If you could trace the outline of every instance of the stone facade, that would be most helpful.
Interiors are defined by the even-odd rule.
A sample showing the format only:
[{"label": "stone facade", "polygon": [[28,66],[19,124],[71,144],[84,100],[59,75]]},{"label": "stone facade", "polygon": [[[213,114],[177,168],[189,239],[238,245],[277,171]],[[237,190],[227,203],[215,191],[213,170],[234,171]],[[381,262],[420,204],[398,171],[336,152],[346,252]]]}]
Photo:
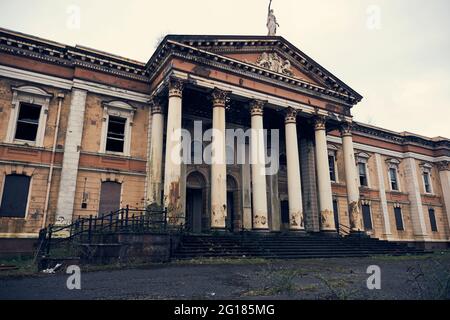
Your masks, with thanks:
[{"label": "stone facade", "polygon": [[[397,133],[352,121],[351,110],[362,97],[281,37],[237,37],[221,38],[210,36],[168,36],[146,64],[92,50],[67,46],[1,29],[0,50],[0,200],[6,204],[11,183],[5,183],[9,176],[28,177],[30,182],[24,216],[11,217],[0,207],[0,237],[36,237],[40,229],[49,224],[66,224],[81,216],[96,216],[113,201],[120,207],[128,206],[141,208],[153,203],[167,206],[171,223],[184,224],[194,232],[208,232],[212,229],[235,231],[250,230],[280,232],[318,232],[335,233],[350,229],[354,232],[363,231],[374,237],[395,241],[446,243],[450,241],[450,140],[443,138],[431,139],[408,133]],[[244,143],[244,164],[171,163],[171,152],[179,139],[177,129],[187,129],[194,138],[190,153],[195,156],[195,143],[206,147],[206,141],[196,141],[195,121],[202,121],[203,135],[207,129],[275,129],[280,131],[280,170],[274,174],[259,175],[264,166],[249,160],[261,154],[261,136],[255,132],[251,143]],[[41,106],[37,135],[34,141],[15,139],[22,103]],[[270,50],[289,63],[290,73],[278,72],[259,63],[263,54]],[[223,150],[223,141],[219,135],[212,139],[212,149]],[[113,196],[105,191],[109,182],[121,190]],[[113,125],[120,126],[119,133],[111,133]],[[360,178],[361,165],[365,168],[365,176]],[[114,146],[118,140],[120,144],[119,152]]]}]

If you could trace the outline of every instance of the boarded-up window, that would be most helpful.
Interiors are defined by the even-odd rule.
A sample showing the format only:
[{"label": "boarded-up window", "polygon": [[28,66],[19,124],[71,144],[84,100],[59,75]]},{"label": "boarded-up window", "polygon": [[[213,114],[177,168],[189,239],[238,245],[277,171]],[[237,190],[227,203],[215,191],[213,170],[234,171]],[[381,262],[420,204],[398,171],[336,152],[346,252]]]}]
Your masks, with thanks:
[{"label": "boarded-up window", "polygon": [[365,230],[371,230],[373,229],[371,215],[371,210],[369,205],[362,205],[362,209],[364,226]]},{"label": "boarded-up window", "polygon": [[394,210],[396,225],[397,230],[399,231],[403,231],[404,229],[402,213],[402,211],[400,207],[395,207]]},{"label": "boarded-up window", "polygon": [[19,140],[32,141],[36,140],[39,125],[39,121],[41,110],[41,106],[37,105],[29,104],[25,103],[21,103],[19,108],[19,112],[15,136],[15,139]]},{"label": "boarded-up window", "polygon": [[27,207],[29,190],[30,184],[30,177],[22,175],[6,175],[0,207],[0,216],[5,217],[24,218],[26,215],[26,211]]},{"label": "boarded-up window", "polygon": [[111,116],[109,117],[108,128],[106,148],[106,151],[115,152],[121,153],[124,152],[125,136],[125,127],[127,120],[124,118]]},{"label": "boarded-up window", "polygon": [[437,232],[438,231],[436,219],[435,214],[435,210],[433,208],[429,208],[428,213],[429,211],[429,217],[430,221],[431,229],[433,232]]},{"label": "boarded-up window", "polygon": [[121,184],[119,183],[107,181],[108,182],[102,182],[101,188],[101,192],[99,210],[99,215],[105,215],[114,212],[118,211],[120,208],[121,188]]}]

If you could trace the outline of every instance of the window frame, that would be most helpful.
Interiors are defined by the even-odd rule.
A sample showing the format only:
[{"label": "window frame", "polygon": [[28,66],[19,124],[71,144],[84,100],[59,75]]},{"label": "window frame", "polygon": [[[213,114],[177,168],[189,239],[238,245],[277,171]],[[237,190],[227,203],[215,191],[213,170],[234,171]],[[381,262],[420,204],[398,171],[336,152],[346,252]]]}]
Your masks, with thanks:
[{"label": "window frame", "polygon": [[[363,223],[364,231],[371,232],[375,231],[374,230],[373,215],[372,208],[370,202],[364,201],[363,201],[361,203],[361,212]],[[370,220],[371,229],[366,229],[365,221],[367,221],[364,218],[364,207],[368,207],[369,210]]]},{"label": "window frame", "polygon": [[[329,147],[328,154],[328,162],[330,181],[333,183],[339,183],[338,169],[337,166],[337,149],[336,149],[333,147]],[[331,177],[330,156],[331,157],[333,157],[333,165],[334,181]]]},{"label": "window frame", "polygon": [[[370,176],[368,163],[370,156],[369,154],[362,152],[360,152],[356,154],[356,168],[358,176],[358,182],[360,187],[366,188],[370,188],[371,186],[371,181]],[[360,164],[364,164],[365,169],[366,185],[362,185],[361,182],[361,178],[359,170],[359,166]]]},{"label": "window frame", "polygon": [[[387,167],[387,172],[389,184],[389,190],[392,192],[402,192],[402,186],[401,188],[399,169],[400,161],[396,159],[388,159],[387,161],[386,159]],[[393,182],[391,176],[391,170],[394,170],[395,174],[396,182],[397,189],[394,189],[392,185]]]},{"label": "window frame", "polygon": [[[53,95],[37,87],[31,86],[22,86],[20,87],[12,87],[13,97],[11,105],[11,109],[5,142],[9,143],[39,147],[43,147],[45,134],[50,102],[53,97]],[[15,138],[16,134],[19,115],[22,104],[28,104],[35,105],[40,107],[40,113],[38,123],[38,127],[35,141],[18,139]]]},{"label": "window frame", "polygon": [[[432,165],[428,163],[421,163],[420,166],[422,175],[422,179],[424,194],[431,195],[435,194],[434,193],[434,191],[432,179]],[[425,180],[425,176],[428,175],[429,185],[429,191],[427,191]]]},{"label": "window frame", "polygon": [[1,207],[6,181],[6,177],[12,175],[26,176],[30,179],[29,182],[28,192],[27,199],[27,203],[25,209],[25,213],[24,217],[14,217],[0,216],[0,219],[10,219],[21,220],[25,220],[28,218],[29,214],[30,203],[32,191],[33,177],[32,175],[29,175],[24,172],[23,173],[9,172],[11,173],[4,172],[3,175],[2,183],[0,185],[0,207]]},{"label": "window frame", "polygon": [[[428,209],[428,216],[430,224],[430,227],[431,231],[436,233],[440,231],[439,230],[436,215],[436,210],[434,208],[430,207]],[[433,224],[431,220],[431,211],[433,212],[434,222],[435,229],[434,227],[433,229]]]},{"label": "window frame", "polygon": [[[131,156],[131,148],[132,130],[134,118],[137,108],[134,107],[124,102],[118,101],[111,101],[113,102],[103,103],[103,119],[102,130],[99,153],[105,154],[125,156]],[[117,117],[125,119],[124,143],[123,152],[119,152],[111,151],[106,150],[108,134],[109,120],[110,116]]]},{"label": "window frame", "polygon": [[[396,230],[399,231],[405,231],[405,227],[403,211],[401,206],[399,205],[394,205],[394,217],[396,224]],[[400,210],[400,215],[401,221],[400,219],[402,229],[399,229],[398,226],[397,219],[396,210]]]}]

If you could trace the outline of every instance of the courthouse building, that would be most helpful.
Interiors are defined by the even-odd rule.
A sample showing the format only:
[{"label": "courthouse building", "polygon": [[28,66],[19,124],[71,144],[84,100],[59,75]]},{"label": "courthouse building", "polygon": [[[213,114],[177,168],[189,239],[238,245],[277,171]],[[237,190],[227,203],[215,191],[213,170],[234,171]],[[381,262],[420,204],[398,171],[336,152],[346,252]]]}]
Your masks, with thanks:
[{"label": "courthouse building", "polygon": [[[353,121],[352,110],[363,97],[281,36],[192,36],[172,35],[166,36],[146,64],[81,46],[70,46],[0,28],[0,238],[34,238],[47,224],[67,224],[79,217],[96,216],[127,206],[141,208],[154,204],[168,208],[171,223],[183,223],[191,233],[208,233],[212,230],[270,232],[309,232],[334,234],[348,227],[354,232],[363,231],[373,237],[395,241],[430,243],[441,246],[450,243],[450,140],[442,137],[430,138],[407,132],[399,133]],[[279,130],[279,171],[262,175],[265,165],[259,161],[247,161],[271,148],[270,138],[265,144],[261,130],[253,130],[251,141],[244,141],[245,161],[205,163],[201,160],[182,164],[174,159],[172,150],[181,140],[178,128],[192,132],[189,152],[196,161],[207,143],[194,130],[196,121],[201,121],[203,132],[211,128],[222,133],[227,129],[258,129]],[[216,135],[211,144],[226,160],[238,158],[236,150],[225,146],[224,135]]]}]

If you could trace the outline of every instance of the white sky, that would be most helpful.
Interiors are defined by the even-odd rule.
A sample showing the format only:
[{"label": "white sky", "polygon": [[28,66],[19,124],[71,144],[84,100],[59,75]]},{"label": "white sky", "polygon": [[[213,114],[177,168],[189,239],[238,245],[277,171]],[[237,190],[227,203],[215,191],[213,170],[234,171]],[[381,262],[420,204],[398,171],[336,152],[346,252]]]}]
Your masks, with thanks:
[{"label": "white sky", "polygon": [[[440,136],[450,137],[450,16],[450,1],[443,0],[273,0],[273,7],[281,27],[277,32],[295,45],[365,97],[353,110],[356,120],[397,131],[408,131],[431,137]],[[0,26],[71,45],[79,44],[145,62],[150,58],[159,39],[167,33],[188,34],[232,34],[265,35],[268,0],[168,0],[161,1],[127,0],[0,0]],[[80,28],[70,28],[72,4],[80,9]],[[376,19],[376,13],[379,8],[380,20]]]}]

